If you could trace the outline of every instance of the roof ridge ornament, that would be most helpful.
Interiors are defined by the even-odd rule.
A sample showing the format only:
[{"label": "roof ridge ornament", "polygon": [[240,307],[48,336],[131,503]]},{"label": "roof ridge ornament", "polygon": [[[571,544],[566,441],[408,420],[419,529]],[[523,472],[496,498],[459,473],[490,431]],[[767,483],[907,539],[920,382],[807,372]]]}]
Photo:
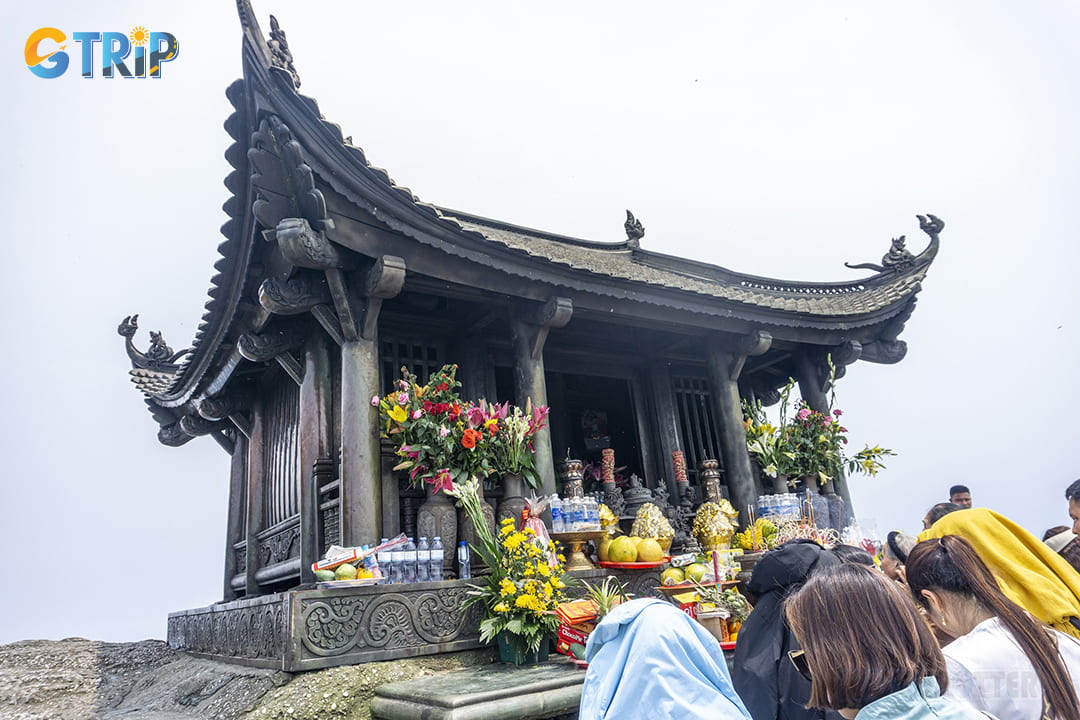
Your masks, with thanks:
[{"label": "roof ridge ornament", "polygon": [[[913,255],[905,246],[906,236],[902,235],[892,239],[890,249],[882,258],[881,264],[871,263],[864,263],[852,264],[845,262],[845,266],[852,269],[870,269],[878,273],[897,272],[913,264],[920,256]],[[938,217],[928,213],[927,216],[917,215],[922,230],[929,236],[931,241],[928,247],[928,252],[932,247],[935,251],[939,241],[939,234],[944,228],[944,222]]]},{"label": "roof ridge ornament", "polygon": [[271,13],[270,18],[271,27],[268,44],[270,52],[270,58],[271,66],[287,71],[291,75],[294,88],[299,88],[301,84],[286,37],[285,33],[281,28],[275,16]]},{"label": "roof ridge ornament", "polygon": [[627,245],[633,250],[640,250],[640,240],[645,236],[645,230],[642,224],[628,208],[626,211],[627,218],[624,224],[624,228],[627,235]]}]

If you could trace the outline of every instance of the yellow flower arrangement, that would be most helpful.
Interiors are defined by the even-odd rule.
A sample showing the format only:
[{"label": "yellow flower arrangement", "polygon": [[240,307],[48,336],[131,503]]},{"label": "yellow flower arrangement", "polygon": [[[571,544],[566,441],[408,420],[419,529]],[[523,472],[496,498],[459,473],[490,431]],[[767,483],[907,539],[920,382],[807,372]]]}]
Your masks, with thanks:
[{"label": "yellow flower arrangement", "polygon": [[482,519],[476,479],[455,485],[451,494],[456,497],[474,524],[478,544],[473,549],[491,570],[491,574],[477,579],[480,584],[470,585],[468,604],[481,603],[485,611],[480,624],[480,641],[489,642],[502,632],[513,645],[534,653],[549,636],[553,636],[559,625],[558,617],[554,612],[557,605],[565,600],[564,556],[558,553],[558,546],[544,547],[531,528],[516,529],[513,519],[503,519],[497,534],[492,534]]}]

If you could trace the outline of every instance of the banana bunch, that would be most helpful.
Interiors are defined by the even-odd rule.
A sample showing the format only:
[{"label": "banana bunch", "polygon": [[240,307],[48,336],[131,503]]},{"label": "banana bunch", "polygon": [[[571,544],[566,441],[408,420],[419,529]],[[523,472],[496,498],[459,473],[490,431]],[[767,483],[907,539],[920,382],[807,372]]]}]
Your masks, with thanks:
[{"label": "banana bunch", "polygon": [[736,534],[733,540],[734,545],[746,551],[750,551],[774,548],[779,540],[777,528],[771,521],[759,517],[752,526],[740,533]]}]

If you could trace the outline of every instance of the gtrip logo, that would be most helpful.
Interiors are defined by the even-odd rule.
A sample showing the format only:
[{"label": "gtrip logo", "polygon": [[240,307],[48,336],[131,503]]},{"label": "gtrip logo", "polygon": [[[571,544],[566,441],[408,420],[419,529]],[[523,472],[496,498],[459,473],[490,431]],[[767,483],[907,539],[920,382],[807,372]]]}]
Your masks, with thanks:
[{"label": "gtrip logo", "polygon": [[[175,36],[167,32],[149,32],[145,27],[137,26],[127,34],[119,32],[74,32],[71,39],[79,44],[82,78],[94,78],[96,45],[100,44],[101,77],[112,78],[116,73],[125,78],[160,78],[163,63],[175,60],[179,52],[179,45]],[[25,59],[29,70],[39,77],[49,79],[60,77],[68,68],[70,58],[66,50],[67,35],[57,28],[43,27],[31,33],[25,45]],[[134,50],[133,71],[124,62]]]}]

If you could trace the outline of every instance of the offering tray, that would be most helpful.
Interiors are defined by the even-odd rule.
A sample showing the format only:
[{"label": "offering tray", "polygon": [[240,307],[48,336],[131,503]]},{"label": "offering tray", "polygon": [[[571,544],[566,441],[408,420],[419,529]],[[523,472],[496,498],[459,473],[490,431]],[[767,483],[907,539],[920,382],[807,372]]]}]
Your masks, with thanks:
[{"label": "offering tray", "polygon": [[599,539],[607,535],[607,531],[599,530],[589,531],[553,532],[548,533],[551,539],[569,547],[570,553],[565,567],[567,571],[595,569],[594,565],[586,556],[583,551],[583,547],[586,542]]},{"label": "offering tray", "polygon": [[596,564],[603,568],[622,569],[646,569],[658,567],[664,565],[670,560],[670,556],[666,556],[660,560],[653,562],[627,562],[599,561]]},{"label": "offering tray", "polygon": [[695,584],[691,582],[686,582],[674,585],[658,586],[655,589],[665,595],[671,596],[681,592],[691,591],[696,589],[698,585],[705,588],[714,587],[718,587],[723,588],[737,585],[739,581],[730,581],[702,583]]}]

